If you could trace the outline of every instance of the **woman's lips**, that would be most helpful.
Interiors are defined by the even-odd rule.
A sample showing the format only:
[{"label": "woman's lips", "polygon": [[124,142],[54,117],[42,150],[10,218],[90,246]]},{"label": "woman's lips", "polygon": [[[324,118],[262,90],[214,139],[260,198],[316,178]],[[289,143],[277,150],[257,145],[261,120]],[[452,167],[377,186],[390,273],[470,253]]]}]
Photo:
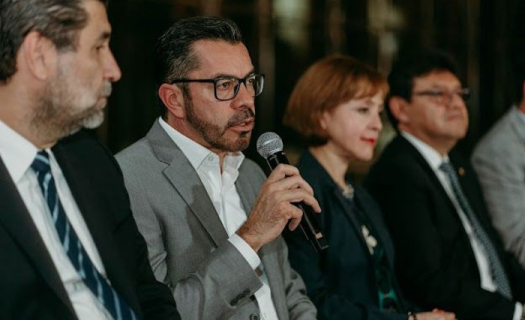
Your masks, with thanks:
[{"label": "woman's lips", "polygon": [[362,138],[361,140],[372,145],[375,145],[377,141],[377,139],[375,138]]}]

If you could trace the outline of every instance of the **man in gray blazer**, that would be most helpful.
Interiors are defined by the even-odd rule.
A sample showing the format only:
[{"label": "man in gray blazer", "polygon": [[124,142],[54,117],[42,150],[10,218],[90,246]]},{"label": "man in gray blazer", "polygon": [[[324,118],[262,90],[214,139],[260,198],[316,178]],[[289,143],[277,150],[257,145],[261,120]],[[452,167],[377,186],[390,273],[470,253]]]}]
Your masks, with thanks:
[{"label": "man in gray blazer", "polygon": [[291,202],[303,201],[319,212],[319,205],[313,197],[311,187],[300,177],[297,168],[281,164],[267,179],[261,169],[253,162],[244,158],[242,152],[249,144],[255,116],[254,98],[263,91],[264,77],[256,73],[237,26],[228,19],[209,17],[197,17],[178,21],[160,37],[157,47],[158,96],[161,102],[162,114],[145,137],[116,156],[122,168],[137,223],[148,244],[150,262],[157,278],[171,287],[183,319],[316,319],[316,310],[305,294],[305,287],[302,280],[290,266],[287,259],[287,248],[280,235],[289,221],[291,230],[296,228],[301,218],[301,212]]},{"label": "man in gray blazer", "polygon": [[501,236],[504,242],[505,248],[514,254],[525,268],[525,100],[524,96],[525,80],[524,68],[517,66],[516,103],[510,109],[491,129],[482,139],[476,147],[472,157],[472,162],[480,180],[487,205],[494,226]]}]

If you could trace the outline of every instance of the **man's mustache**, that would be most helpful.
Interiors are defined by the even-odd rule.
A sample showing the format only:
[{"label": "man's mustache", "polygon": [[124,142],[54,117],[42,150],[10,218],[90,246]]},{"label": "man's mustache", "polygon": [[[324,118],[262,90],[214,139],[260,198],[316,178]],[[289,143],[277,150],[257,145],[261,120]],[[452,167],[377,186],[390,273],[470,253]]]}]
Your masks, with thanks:
[{"label": "man's mustache", "polygon": [[232,127],[244,122],[249,119],[253,118],[255,121],[255,113],[250,109],[246,109],[245,111],[237,113],[231,118],[230,118],[228,122],[227,127]]}]

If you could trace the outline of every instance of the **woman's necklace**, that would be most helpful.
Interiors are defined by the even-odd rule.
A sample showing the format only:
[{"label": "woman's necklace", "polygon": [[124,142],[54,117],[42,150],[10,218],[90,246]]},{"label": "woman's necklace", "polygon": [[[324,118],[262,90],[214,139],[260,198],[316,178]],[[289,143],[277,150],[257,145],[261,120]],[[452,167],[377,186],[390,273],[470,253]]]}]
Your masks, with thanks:
[{"label": "woman's necklace", "polygon": [[353,200],[355,191],[353,187],[350,183],[347,183],[342,189],[342,194],[346,199]]}]

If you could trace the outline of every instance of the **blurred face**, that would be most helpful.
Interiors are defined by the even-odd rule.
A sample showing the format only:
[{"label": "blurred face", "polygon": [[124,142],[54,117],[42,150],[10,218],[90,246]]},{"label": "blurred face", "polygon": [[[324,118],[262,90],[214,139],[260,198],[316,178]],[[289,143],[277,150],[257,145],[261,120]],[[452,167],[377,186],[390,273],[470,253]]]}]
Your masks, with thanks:
[{"label": "blurred face", "polygon": [[354,99],[339,105],[334,109],[328,112],[324,112],[321,119],[321,125],[325,130],[328,137],[327,147],[346,159],[351,160],[367,161],[373,157],[374,148],[377,142],[382,126],[380,117],[380,113],[383,109],[383,105],[384,93],[378,92],[374,95],[369,97]]},{"label": "blurred face", "polygon": [[462,85],[455,75],[447,71],[436,71],[424,76],[420,77],[414,79],[412,96],[411,101],[406,103],[402,109],[403,118],[400,120],[399,129],[406,131],[414,135],[439,151],[447,152],[458,140],[463,138],[466,134],[468,126],[468,116],[465,103],[461,95]]},{"label": "blurred face", "polygon": [[[254,98],[242,83],[236,97],[228,101],[218,101],[215,97],[213,83],[189,83],[189,99],[185,99],[186,127],[183,133],[196,142],[218,153],[242,151],[248,147],[254,124],[255,115]],[[224,41],[201,40],[196,42],[193,47],[199,61],[199,67],[188,75],[188,79],[211,79],[222,76],[241,78],[253,73],[253,66],[248,52],[244,44],[230,44]]]},{"label": "blurred face", "polygon": [[88,128],[96,128],[104,121],[104,109],[112,88],[111,83],[117,81],[120,77],[120,70],[109,48],[109,38],[111,30],[104,5],[97,1],[87,0],[83,3],[89,16],[87,26],[79,32],[79,37],[76,51],[58,52],[56,72],[46,88],[40,106],[37,111],[36,120],[45,123],[51,124],[51,127],[60,132],[58,136],[64,136],[72,133],[83,127]]}]

